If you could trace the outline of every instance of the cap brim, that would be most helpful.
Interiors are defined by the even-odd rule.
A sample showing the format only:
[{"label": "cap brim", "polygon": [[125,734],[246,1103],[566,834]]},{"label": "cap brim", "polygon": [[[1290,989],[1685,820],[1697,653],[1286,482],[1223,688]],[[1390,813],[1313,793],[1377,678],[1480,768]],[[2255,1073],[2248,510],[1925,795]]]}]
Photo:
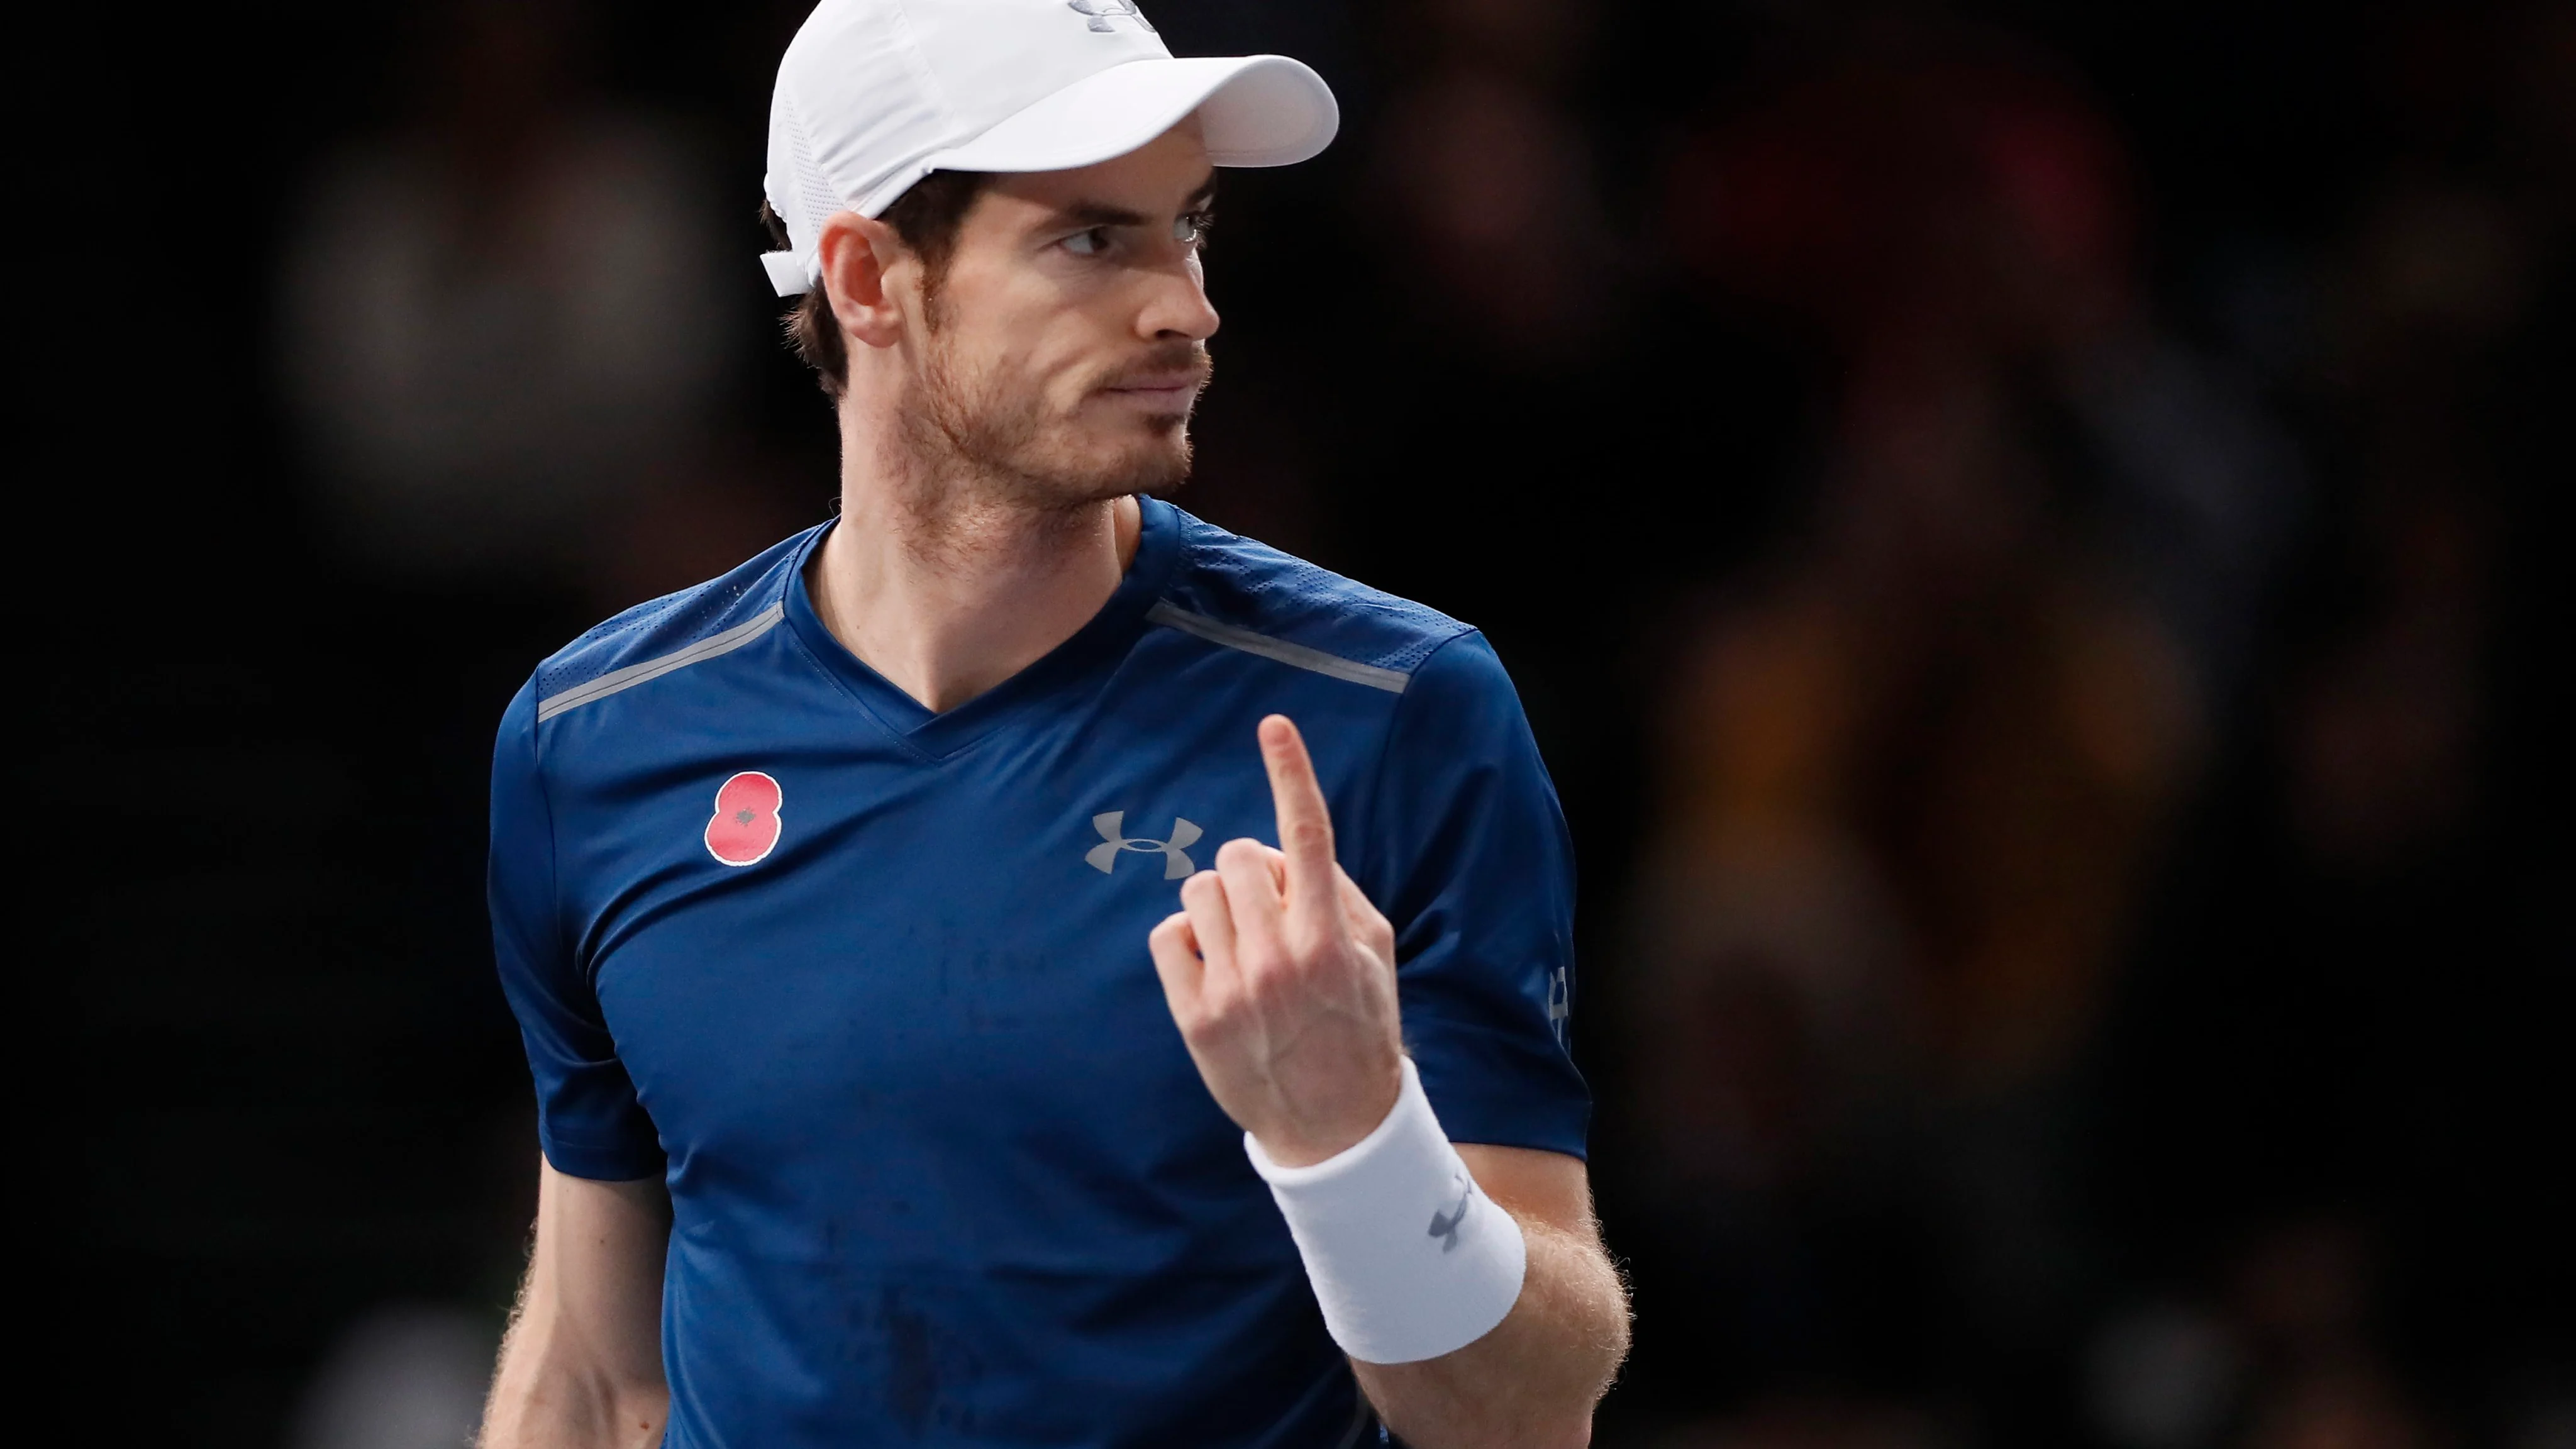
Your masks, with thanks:
[{"label": "cap brim", "polygon": [[1199,114],[1211,163],[1232,167],[1279,166],[1306,160],[1324,150],[1338,130],[1338,105],[1320,75],[1289,56],[1261,55],[1248,57],[1151,59],[1128,62],[1091,75],[1026,107],[965,144],[925,158],[925,169],[1006,172],[1065,170],[1090,165],[1135,151],[1195,112]]}]

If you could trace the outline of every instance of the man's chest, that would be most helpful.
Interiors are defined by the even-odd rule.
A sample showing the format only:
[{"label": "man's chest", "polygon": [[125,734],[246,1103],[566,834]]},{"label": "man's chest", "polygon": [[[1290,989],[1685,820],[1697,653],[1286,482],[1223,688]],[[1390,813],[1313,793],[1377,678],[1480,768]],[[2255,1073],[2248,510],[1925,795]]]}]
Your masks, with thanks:
[{"label": "man's chest", "polygon": [[[942,1159],[933,1171],[899,1173],[913,1199],[976,1176],[973,1201],[1028,1201],[1064,1186],[1035,1163],[1089,1160],[1131,1181],[1239,1173],[1231,1133],[1199,1084],[1161,998],[1146,935],[1177,906],[1177,885],[1233,837],[1275,838],[1269,790],[1247,718],[1240,727],[1112,741],[1100,729],[987,743],[950,760],[799,738],[650,763],[558,806],[565,910],[625,1065],[681,1171],[728,1164]],[[1356,748],[1325,767],[1337,793],[1352,799],[1363,767]],[[835,1193],[866,1192],[866,1182],[840,1181]]]}]

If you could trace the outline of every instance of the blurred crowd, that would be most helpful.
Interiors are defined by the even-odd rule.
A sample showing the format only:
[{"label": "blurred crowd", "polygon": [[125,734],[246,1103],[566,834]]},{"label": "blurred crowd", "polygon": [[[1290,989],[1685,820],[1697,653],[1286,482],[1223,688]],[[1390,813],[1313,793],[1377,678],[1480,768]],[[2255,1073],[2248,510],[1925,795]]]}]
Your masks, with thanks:
[{"label": "blurred crowd", "polygon": [[[1485,626],[1520,683],[1575,824],[1586,900],[1576,1047],[1599,1100],[1594,1169],[1609,1239],[1635,1278],[1637,1357],[1602,1412],[1601,1443],[1657,1449],[2419,1449],[2576,1447],[2565,1051],[2542,1004],[2568,963],[2569,853],[2556,809],[2564,543],[2541,527],[2545,496],[2576,478],[2576,6],[2544,0],[2081,13],[1910,0],[1699,6],[1535,0],[1166,0],[1150,10],[1178,54],[1283,50],[1317,64],[1346,102],[1343,140],[1315,167],[1229,177],[1209,270],[1226,325],[1188,508]],[[491,719],[537,655],[604,613],[716,572],[830,507],[827,405],[778,345],[753,222],[769,67],[803,12],[789,0],[705,12],[544,0],[426,0],[343,44],[345,115],[271,144],[284,183],[261,203],[260,363],[226,395],[264,419],[242,451],[274,528],[407,670],[351,707],[376,728],[303,735],[365,847],[278,846],[270,876],[359,920],[276,937],[255,910],[198,918],[193,952],[257,990],[372,973],[406,982],[336,995],[329,1029],[408,1044],[312,1064],[309,1019],[144,1021],[181,1055],[247,1057],[249,1147],[209,1169],[203,1233],[110,1213],[93,1230],[173,1283],[167,1341],[193,1345],[244,1295],[293,1281],[196,1392],[222,1426],[192,1438],[351,1449],[455,1443],[473,1424],[533,1185],[525,1080],[479,948],[479,782]],[[364,1100],[400,1148],[320,1199],[245,1183],[314,1173],[297,1143],[346,1125],[311,1080]],[[105,1147],[195,1133],[142,1090],[106,1104]],[[292,710],[254,690],[228,699],[249,737]],[[147,925],[100,928],[107,964],[164,940]]]}]

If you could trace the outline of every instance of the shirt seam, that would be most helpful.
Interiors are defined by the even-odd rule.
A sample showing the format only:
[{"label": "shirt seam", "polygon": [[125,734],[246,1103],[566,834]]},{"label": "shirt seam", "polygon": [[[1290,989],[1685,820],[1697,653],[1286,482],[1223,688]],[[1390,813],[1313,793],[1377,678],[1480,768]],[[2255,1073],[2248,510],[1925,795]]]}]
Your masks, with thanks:
[{"label": "shirt seam", "polygon": [[[530,683],[532,715],[528,729],[533,782],[543,822],[547,872],[546,907],[551,949],[563,960],[569,949],[561,898],[559,862],[555,820],[547,778],[544,731],[533,715],[538,681],[532,676]],[[587,963],[576,962],[585,983],[596,997],[596,986]]]},{"label": "shirt seam", "polygon": [[[1385,863],[1377,859],[1384,834],[1380,817],[1386,774],[1393,751],[1393,740],[1399,729],[1406,708],[1419,692],[1409,688],[1397,696],[1380,739],[1378,759],[1369,777],[1368,794],[1362,806],[1368,825],[1365,848],[1368,853],[1361,863],[1364,872],[1372,874]],[[1457,641],[1479,632],[1473,626],[1464,625],[1424,653],[1410,673],[1410,678],[1418,680],[1440,654]]]}]

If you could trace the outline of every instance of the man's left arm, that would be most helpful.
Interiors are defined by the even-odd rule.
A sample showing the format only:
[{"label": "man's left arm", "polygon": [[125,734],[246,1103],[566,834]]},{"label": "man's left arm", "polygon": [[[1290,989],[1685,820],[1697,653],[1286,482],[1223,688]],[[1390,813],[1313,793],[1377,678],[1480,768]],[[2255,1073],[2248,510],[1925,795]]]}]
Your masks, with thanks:
[{"label": "man's left arm", "polygon": [[1592,1410],[1606,1391],[1629,1346],[1629,1315],[1625,1287],[1603,1246],[1593,1213],[1585,1164],[1563,1153],[1460,1143],[1456,1148],[1486,1195],[1513,1217],[1525,1235],[1528,1261],[1519,1298],[1503,1321],[1476,1342],[1440,1357],[1407,1364],[1381,1365],[1352,1360],[1363,1389],[1387,1425],[1417,1449],[1445,1449],[1449,1446],[1576,1446],[1589,1442]]},{"label": "man's left arm", "polygon": [[[1280,850],[1243,838],[1181,887],[1183,910],[1158,925],[1149,942],[1173,1015],[1213,1097],[1250,1138],[1256,1164],[1280,1196],[1332,1327],[1384,1421],[1418,1449],[1490,1445],[1569,1446],[1588,1442],[1592,1410],[1626,1352],[1626,1294],[1598,1239],[1583,1163],[1561,1153],[1447,1142],[1402,1051],[1393,927],[1335,861],[1331,820],[1310,759],[1292,723],[1273,715],[1258,732],[1277,807]],[[1470,1250],[1452,1257],[1464,1224]],[[1421,1208],[1434,1203],[1426,1237]]]}]

